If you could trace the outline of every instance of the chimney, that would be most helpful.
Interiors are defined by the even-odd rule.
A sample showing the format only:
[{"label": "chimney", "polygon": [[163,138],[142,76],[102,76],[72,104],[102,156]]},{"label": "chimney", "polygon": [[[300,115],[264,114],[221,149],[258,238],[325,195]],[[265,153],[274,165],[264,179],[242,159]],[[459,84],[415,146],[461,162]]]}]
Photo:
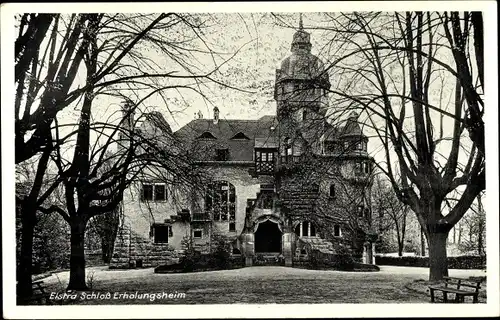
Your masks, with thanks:
[{"label": "chimney", "polygon": [[218,107],[214,107],[213,112],[214,110],[214,116],[213,123],[216,124],[218,123],[219,119],[219,111]]},{"label": "chimney", "polygon": [[131,100],[126,100],[122,101],[121,107],[122,115],[123,119],[122,124],[123,131],[121,131],[121,139],[126,139],[130,138],[134,125],[135,112],[134,105]]}]

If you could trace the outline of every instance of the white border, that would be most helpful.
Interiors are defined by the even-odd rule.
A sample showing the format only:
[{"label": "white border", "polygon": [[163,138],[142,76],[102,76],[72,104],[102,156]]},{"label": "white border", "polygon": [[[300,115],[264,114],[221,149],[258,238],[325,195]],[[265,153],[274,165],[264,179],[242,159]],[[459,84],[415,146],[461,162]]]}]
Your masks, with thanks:
[{"label": "white border", "polygon": [[[463,317],[499,316],[499,239],[498,228],[499,224],[498,187],[498,105],[497,90],[498,86],[497,69],[497,6],[495,1],[458,1],[344,2],[240,2],[218,3],[214,2],[192,3],[121,3],[118,7],[117,3],[41,3],[1,4],[1,55],[2,85],[1,89],[2,141],[2,208],[3,271],[4,318],[99,318],[159,318],[248,317],[256,318],[271,317],[390,317],[420,316]],[[468,10],[479,10],[484,12],[485,52],[485,91],[489,94],[485,97],[486,109],[486,136],[488,144],[486,149],[487,167],[487,201],[485,205],[488,229],[487,233],[488,303],[475,305],[411,304],[330,304],[318,305],[298,304],[276,305],[203,305],[103,306],[15,307],[15,273],[14,196],[14,160],[13,113],[13,81],[13,38],[14,40],[12,17],[17,12],[116,12],[117,7],[122,12],[159,12],[163,11],[218,12],[259,12],[370,11],[388,10],[393,11],[419,10],[423,11]]]}]

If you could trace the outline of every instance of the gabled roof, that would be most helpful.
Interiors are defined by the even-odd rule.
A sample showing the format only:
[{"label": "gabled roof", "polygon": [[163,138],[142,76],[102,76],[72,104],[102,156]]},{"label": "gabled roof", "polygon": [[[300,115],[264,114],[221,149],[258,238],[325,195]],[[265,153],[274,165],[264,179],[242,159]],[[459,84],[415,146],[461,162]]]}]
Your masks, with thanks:
[{"label": "gabled roof", "polygon": [[[195,119],[179,129],[173,134],[178,138],[189,148],[193,150],[198,150],[200,155],[210,157],[209,153],[218,149],[229,148],[229,161],[252,161],[254,148],[256,139],[274,137],[277,131],[272,128],[277,127],[276,116],[264,116],[256,120],[219,119],[215,124],[214,119]],[[210,140],[196,139],[204,134],[207,135],[207,132],[217,138]]]},{"label": "gabled roof", "polygon": [[346,120],[345,125],[337,127],[333,126],[329,123],[324,136],[326,141],[332,141],[344,138],[351,137],[366,137],[363,132],[361,128],[360,124],[355,118],[350,118]]}]

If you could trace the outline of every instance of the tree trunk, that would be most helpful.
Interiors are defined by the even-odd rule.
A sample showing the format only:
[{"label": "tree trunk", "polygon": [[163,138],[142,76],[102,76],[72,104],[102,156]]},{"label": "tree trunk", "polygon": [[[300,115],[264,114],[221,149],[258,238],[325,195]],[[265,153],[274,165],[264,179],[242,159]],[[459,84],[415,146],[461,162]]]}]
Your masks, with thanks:
[{"label": "tree trunk", "polygon": [[21,217],[22,215],[21,245],[20,259],[17,274],[18,285],[17,292],[17,304],[20,305],[26,304],[32,293],[32,267],[33,245],[34,228],[36,223],[35,216],[35,210],[29,206],[26,206],[29,208],[22,208]]},{"label": "tree trunk", "polygon": [[421,231],[420,234],[421,238],[420,236],[421,244],[421,256],[425,256],[426,255],[425,248],[425,240],[426,242],[425,234],[423,230],[423,228],[421,228],[420,231]]},{"label": "tree trunk", "polygon": [[399,241],[398,242],[398,256],[401,257],[403,256],[404,243],[403,243]]},{"label": "tree trunk", "polygon": [[429,268],[430,266],[429,280],[432,281],[442,280],[444,276],[448,276],[447,257],[446,247],[448,232],[430,232],[428,236],[429,236]]},{"label": "tree trunk", "polygon": [[70,276],[69,283],[67,289],[70,290],[76,290],[80,291],[87,290],[85,275],[85,266],[84,243],[84,234],[86,223],[84,219],[77,217],[73,217],[70,224],[71,228],[71,235],[70,239],[71,243],[70,268]]}]

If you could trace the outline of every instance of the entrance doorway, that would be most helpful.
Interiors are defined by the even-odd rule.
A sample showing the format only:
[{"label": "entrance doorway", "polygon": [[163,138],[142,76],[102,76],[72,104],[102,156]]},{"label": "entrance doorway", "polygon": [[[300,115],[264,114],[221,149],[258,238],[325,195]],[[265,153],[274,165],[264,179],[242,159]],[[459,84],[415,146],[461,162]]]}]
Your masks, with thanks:
[{"label": "entrance doorway", "polygon": [[277,252],[281,252],[281,241],[282,235],[277,224],[272,222],[269,220],[259,224],[257,231],[255,233],[255,252]]}]

